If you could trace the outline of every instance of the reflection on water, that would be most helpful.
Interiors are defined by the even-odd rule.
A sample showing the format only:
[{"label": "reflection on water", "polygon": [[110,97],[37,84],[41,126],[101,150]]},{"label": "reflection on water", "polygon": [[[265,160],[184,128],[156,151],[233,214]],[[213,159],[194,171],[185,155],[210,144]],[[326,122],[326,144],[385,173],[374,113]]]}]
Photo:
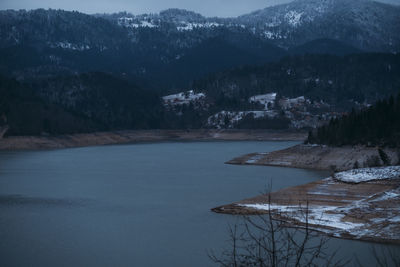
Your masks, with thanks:
[{"label": "reflection on water", "polygon": [[[271,183],[273,190],[314,181],[325,177],[328,173],[297,169],[255,166],[237,166],[223,164],[227,160],[245,153],[270,151],[290,146],[294,142],[195,142],[191,143],[169,143],[126,145],[29,152],[0,152],[0,257],[2,266],[207,266],[211,264],[207,256],[207,250],[221,248],[227,245],[227,225],[240,221],[238,217],[211,213],[210,208],[253,196],[261,192]],[[351,257],[355,253],[362,255],[361,259],[368,263],[370,244],[334,239],[331,243],[331,249],[341,248],[342,257]]]}]

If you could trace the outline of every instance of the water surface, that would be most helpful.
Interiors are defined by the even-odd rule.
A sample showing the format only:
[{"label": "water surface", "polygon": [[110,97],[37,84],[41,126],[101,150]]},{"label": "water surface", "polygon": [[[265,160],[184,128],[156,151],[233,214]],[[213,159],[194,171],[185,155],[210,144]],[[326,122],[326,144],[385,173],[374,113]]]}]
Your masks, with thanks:
[{"label": "water surface", "polygon": [[[225,247],[227,238],[227,224],[237,222],[237,217],[212,213],[210,208],[257,195],[271,183],[272,190],[302,184],[324,178],[328,173],[305,170],[274,167],[225,165],[225,161],[246,153],[271,151],[291,146],[295,142],[191,142],[187,143],[165,143],[107,146],[44,151],[12,152],[0,152],[0,257],[2,266],[207,266],[212,265],[207,256],[207,250]],[[367,251],[368,243],[334,240],[332,247],[345,247],[343,256],[351,256],[354,252]]]}]

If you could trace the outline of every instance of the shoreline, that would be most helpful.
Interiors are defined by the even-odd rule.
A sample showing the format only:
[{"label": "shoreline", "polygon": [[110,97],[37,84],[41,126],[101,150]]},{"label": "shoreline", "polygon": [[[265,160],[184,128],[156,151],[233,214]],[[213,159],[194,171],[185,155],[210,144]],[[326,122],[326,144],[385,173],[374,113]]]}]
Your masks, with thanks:
[{"label": "shoreline", "polygon": [[0,151],[56,149],[107,145],[122,144],[129,144],[151,142],[175,141],[179,142],[190,141],[303,141],[308,135],[304,132],[277,131],[269,130],[123,130],[118,131],[86,133],[54,136],[13,136],[0,138]]},{"label": "shoreline", "polygon": [[[253,165],[272,166],[298,168],[304,169],[336,171],[344,171],[352,169],[356,166],[359,168],[369,167],[375,164],[382,166],[384,165],[379,154],[378,148],[358,146],[356,147],[331,147],[319,145],[308,145],[300,144],[288,148],[267,153],[253,153],[240,156],[226,162],[226,164],[243,165]],[[391,165],[395,165],[400,161],[399,157],[400,153],[394,149],[384,148],[383,150],[387,155],[391,161]]]},{"label": "shoreline", "polygon": [[[301,144],[281,150],[265,153],[253,153],[237,157],[225,163],[229,164],[273,166],[332,171],[333,174],[329,177],[321,180],[297,186],[285,188],[275,192],[246,199],[211,209],[212,212],[235,215],[259,215],[271,213],[273,219],[284,221],[293,227],[304,227],[309,224],[310,229],[324,233],[331,237],[381,243],[400,244],[400,184],[399,167],[368,168],[352,170],[356,165],[362,168],[372,163],[383,165],[382,160],[379,156],[378,148],[364,147],[331,147],[315,145],[305,145]],[[394,149],[385,148],[384,151],[394,166],[399,163],[399,153]],[[396,174],[391,176],[389,171],[379,176],[379,170],[390,170],[391,168],[397,170]],[[305,209],[310,217],[305,221]],[[360,177],[357,173],[364,173]]]},{"label": "shoreline", "polygon": [[[215,213],[235,215],[264,215],[271,212],[272,218],[276,220],[285,221],[289,226],[304,228],[307,223],[310,230],[318,231],[332,237],[355,240],[381,243],[400,244],[400,211],[398,207],[400,203],[400,178],[377,181],[371,181],[357,184],[341,182],[330,177],[325,179],[298,186],[290,187],[264,195],[261,195],[211,209]],[[308,216],[306,221],[305,217],[306,212]]]},{"label": "shoreline", "polygon": [[371,180],[358,183],[349,183],[331,177],[302,185],[290,187],[271,193],[243,200],[211,209],[212,212],[235,215],[264,215],[270,212],[273,219],[283,221],[289,226],[304,228],[307,224],[309,229],[320,232],[332,237],[380,243],[400,244],[400,212],[398,208],[400,204],[400,177],[392,179]]}]

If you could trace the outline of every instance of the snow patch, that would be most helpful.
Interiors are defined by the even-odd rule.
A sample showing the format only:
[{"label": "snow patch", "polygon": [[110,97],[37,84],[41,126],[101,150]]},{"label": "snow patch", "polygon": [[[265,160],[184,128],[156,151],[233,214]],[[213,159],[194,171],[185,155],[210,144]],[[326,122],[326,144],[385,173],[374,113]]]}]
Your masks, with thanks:
[{"label": "snow patch", "polygon": [[390,167],[369,168],[355,169],[347,171],[336,173],[335,176],[336,179],[343,182],[354,183],[360,183],[375,180],[391,179],[400,178],[400,166],[388,166]]},{"label": "snow patch", "polygon": [[168,95],[163,97],[162,98],[164,102],[165,105],[178,105],[189,104],[192,102],[194,102],[206,97],[207,96],[203,93],[196,93],[192,90],[185,92],[181,92],[177,94]]},{"label": "snow patch", "polygon": [[265,30],[267,31],[263,31],[265,32],[263,33],[265,38],[270,39],[281,39],[285,38],[280,32],[276,32],[268,30]]},{"label": "snow patch", "polygon": [[155,24],[154,23],[153,21],[143,20],[140,21],[134,18],[130,17],[122,17],[118,19],[118,25],[121,26],[129,28],[137,28],[141,27],[154,28],[159,26]]},{"label": "snow patch", "polygon": [[222,111],[215,114],[209,117],[207,123],[208,126],[215,127],[219,129],[224,128],[233,128],[235,125],[237,123],[243,119],[248,115],[252,115],[255,119],[264,118],[274,118],[279,114],[274,110],[264,110],[260,111]]},{"label": "snow patch", "polygon": [[274,106],[277,94],[278,93],[268,93],[270,94],[266,94],[253,96],[249,98],[249,102],[253,102],[262,104],[263,105],[265,110],[269,110],[270,109],[269,106],[272,107]]},{"label": "snow patch", "polygon": [[59,48],[73,50],[80,51],[89,50],[91,47],[89,45],[83,44],[76,44],[68,42],[57,42],[49,45],[53,48]]},{"label": "snow patch", "polygon": [[213,28],[223,26],[225,25],[214,22],[199,23],[185,22],[181,22],[181,26],[177,26],[177,30],[180,31],[190,31],[197,28]]},{"label": "snow patch", "polygon": [[292,10],[285,14],[285,19],[291,26],[295,27],[299,26],[301,22],[301,18],[303,13],[301,11],[300,13]]},{"label": "snow patch", "polygon": [[262,154],[258,154],[254,156],[253,156],[245,162],[248,164],[252,164],[256,163],[263,158],[264,155]]},{"label": "snow patch", "polygon": [[299,96],[301,97],[293,98],[283,98],[279,100],[279,105],[285,110],[296,107],[304,105],[307,103],[311,103],[310,101],[303,96]]},{"label": "snow patch", "polygon": [[338,230],[349,231],[363,226],[363,224],[344,221],[345,214],[337,213],[333,212],[338,208],[333,206],[308,206],[308,219],[305,213],[306,211],[304,207],[294,206],[290,206],[270,204],[240,204],[239,206],[261,210],[270,210],[276,212],[285,216],[289,215],[291,219],[292,218],[302,223],[306,223],[307,222],[312,225],[318,225],[333,228]]},{"label": "snow patch", "polygon": [[378,197],[373,199],[372,202],[377,202],[391,200],[398,198],[400,198],[400,188],[398,188],[393,190],[385,192],[384,192]]}]

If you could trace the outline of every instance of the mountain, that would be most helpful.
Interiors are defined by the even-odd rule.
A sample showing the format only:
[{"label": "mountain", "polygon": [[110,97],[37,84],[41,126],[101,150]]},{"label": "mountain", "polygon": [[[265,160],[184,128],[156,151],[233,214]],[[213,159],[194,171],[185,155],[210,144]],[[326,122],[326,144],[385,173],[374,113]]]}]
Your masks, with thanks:
[{"label": "mountain", "polygon": [[292,48],[288,50],[289,54],[295,55],[310,54],[321,54],[342,55],[347,55],[351,54],[362,53],[362,51],[354,47],[341,42],[336,40],[328,39],[318,39],[311,41],[302,45]]},{"label": "mountain", "polygon": [[105,72],[121,78],[133,81],[147,87],[157,87],[163,90],[187,86],[190,80],[215,71],[220,71],[242,65],[257,65],[275,61],[289,54],[317,53],[346,54],[362,51],[396,52],[400,50],[400,18],[400,7],[364,0],[297,0],[290,3],[271,7],[235,18],[207,18],[193,12],[177,9],[171,9],[155,14],[134,15],[126,13],[86,15],[78,12],[42,9],[27,11],[0,11],[0,73],[15,77],[19,80],[31,80],[37,78],[88,72]]},{"label": "mountain", "polygon": [[144,89],[128,81],[112,75],[99,72],[57,75],[49,77],[40,77],[23,83],[0,76],[0,126],[9,125],[8,135],[33,135],[46,133],[55,134],[121,129],[150,129],[171,128],[178,129],[215,127],[266,128],[312,128],[353,108],[359,109],[399,91],[400,85],[400,56],[391,54],[363,54],[342,56],[328,55],[308,55],[287,57],[279,61],[260,66],[242,67],[209,75],[192,83],[190,91],[163,97],[152,90]]},{"label": "mountain", "polygon": [[[203,35],[211,34],[221,28],[237,31],[243,30],[281,47],[288,49],[318,39],[330,39],[339,41],[361,50],[387,52],[398,52],[400,48],[400,38],[397,33],[400,29],[400,7],[368,0],[296,0],[289,3],[265,8],[236,18],[207,18],[196,13],[184,10],[172,9],[164,11],[159,14],[151,14],[135,16],[127,13],[114,14],[107,17],[122,27],[129,28],[134,32],[140,28],[150,28],[169,33],[176,32],[186,33],[186,36],[195,36],[199,31]],[[185,45],[193,45],[202,38],[195,38]]]},{"label": "mountain", "polygon": [[264,36],[278,46],[289,48],[317,39],[325,38],[337,40],[362,50],[373,51],[398,52],[400,47],[400,36],[396,33],[400,32],[400,7],[367,0],[296,0],[290,3],[266,8],[238,18],[237,21],[253,29],[255,34]]},{"label": "mountain", "polygon": [[[213,39],[220,38],[227,46],[244,52],[248,57],[238,62],[234,60],[230,64],[224,64],[218,68],[214,65],[200,64],[187,76],[178,75],[180,79],[173,82],[183,84],[188,82],[191,77],[199,77],[204,73],[208,73],[210,69],[222,70],[222,67],[232,67],[242,63],[254,64],[262,59],[262,64],[277,58],[274,52],[279,49],[258,37],[251,35],[243,29],[231,30],[224,27],[207,27],[200,30],[196,28],[188,30],[178,28],[176,23],[182,19],[189,21],[199,21],[202,17],[194,13],[180,10],[170,10],[162,12],[149,18],[145,15],[134,17],[119,17],[127,14],[101,15],[91,16],[76,12],[69,12],[58,10],[45,10],[41,9],[29,11],[0,11],[0,71],[4,74],[13,76],[19,79],[29,79],[41,76],[99,71],[112,73],[116,75],[133,80],[143,79],[152,80],[161,80],[165,69],[172,70],[175,65],[179,66],[178,59],[195,54],[200,48],[208,53],[203,53],[203,58],[208,56],[208,62],[213,62],[213,56],[222,49],[214,46]],[[265,53],[264,47],[272,48],[272,53]],[[175,70],[173,75],[177,76],[180,70]]]},{"label": "mountain", "polygon": [[372,104],[378,100],[397,93],[400,89],[400,55],[373,53],[364,53],[343,56],[329,55],[306,55],[287,57],[277,62],[267,64],[263,66],[253,66],[241,67],[213,74],[193,82],[191,88],[205,93],[216,102],[227,103],[220,108],[234,108],[230,103],[246,102],[251,96],[272,93],[291,98],[303,96],[313,101],[323,101],[335,107],[336,110],[346,111],[350,109],[355,102]]},{"label": "mountain", "polygon": [[[12,10],[0,11],[0,74],[5,76],[1,89],[5,104],[0,109],[3,122],[10,126],[9,134],[30,134],[75,132],[120,129],[228,127],[273,128],[312,128],[354,107],[359,109],[393,93],[400,87],[399,73],[400,30],[399,7],[363,0],[296,0],[290,3],[271,7],[235,18],[209,18],[187,10],[171,9],[155,14],[132,15],[127,12],[91,15],[60,10]],[[38,114],[26,112],[25,105]]]},{"label": "mountain", "polygon": [[243,40],[238,39],[230,41],[226,36],[217,37],[206,40],[188,51],[183,55],[160,71],[159,77],[163,77],[162,82],[168,81],[177,88],[188,85],[182,82],[184,76],[186,80],[191,80],[223,70],[232,68],[236,66],[249,65],[262,65],[267,62],[279,60],[286,52],[282,49],[266,43],[259,43],[257,39],[250,35],[247,39]]}]

